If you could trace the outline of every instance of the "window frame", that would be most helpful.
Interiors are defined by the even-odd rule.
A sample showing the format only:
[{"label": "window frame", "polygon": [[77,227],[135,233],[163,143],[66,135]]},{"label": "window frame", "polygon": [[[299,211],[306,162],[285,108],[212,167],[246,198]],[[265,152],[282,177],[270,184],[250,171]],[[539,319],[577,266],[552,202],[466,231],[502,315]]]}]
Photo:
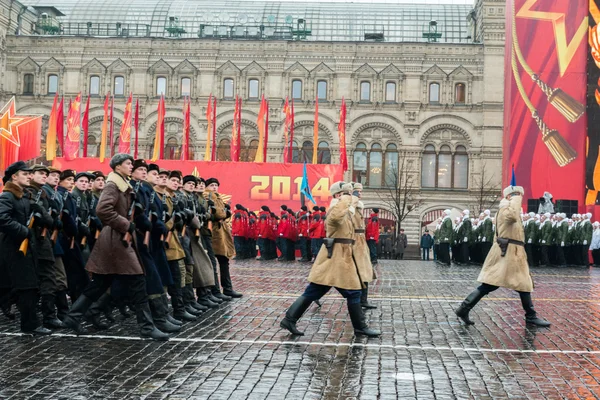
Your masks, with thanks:
[{"label": "window frame", "polygon": [[[461,144],[457,145],[453,151],[451,144],[446,143],[442,143],[439,147],[438,151],[433,144],[429,143],[425,147],[421,154],[421,189],[432,190],[453,190],[464,191],[469,189],[469,157],[467,147]],[[435,153],[434,178],[434,186],[423,186],[423,161],[425,155],[431,155]],[[450,160],[449,164],[450,168],[450,187],[440,187],[439,180],[440,155],[450,155]],[[466,162],[466,178],[467,176],[466,187],[457,187],[455,178],[456,170],[455,166],[456,160],[456,156],[466,156],[465,160]],[[428,146],[432,146],[434,150],[427,150]],[[443,147],[448,147],[449,151],[443,151]]]},{"label": "window frame", "polygon": [[[397,90],[398,85],[397,85],[396,81],[392,81],[388,80],[389,81],[385,81],[384,92],[384,102],[388,104],[395,104],[398,102],[397,95]],[[394,93],[393,100],[389,100],[387,97],[388,91],[388,85],[390,85],[391,84],[395,85],[394,86]]]},{"label": "window frame", "polygon": [[[466,104],[466,84],[462,82],[457,82],[454,86],[454,104],[462,105]],[[462,87],[462,101],[459,101],[458,96],[459,92],[458,94],[459,87]]]},{"label": "window frame", "polygon": [[[89,83],[88,92],[89,96],[94,97],[98,97],[100,96],[101,84],[101,79],[99,75],[90,75],[89,78]],[[97,84],[98,89],[98,93],[92,93],[92,79],[93,79],[96,78],[98,79],[98,86]]]},{"label": "window frame", "polygon": [[[179,93],[180,91],[180,97],[183,98],[187,96],[187,97],[191,97],[192,93],[192,78],[187,76],[180,77],[180,81],[179,79],[180,84],[180,88]],[[184,94],[183,91],[183,81],[187,79],[188,81],[189,79],[189,92],[188,94]]]},{"label": "window frame", "polygon": [[[327,102],[328,100],[328,81],[324,79],[318,79],[316,83],[317,100],[320,102]],[[324,92],[324,97],[320,97],[319,94],[319,87],[320,83],[325,85]]]},{"label": "window frame", "polygon": [[[291,98],[294,100],[303,100],[303,80],[301,79],[292,79],[291,84]],[[300,95],[299,97],[295,97],[294,94],[294,85],[297,81],[300,85]]]},{"label": "window frame", "polygon": [[[22,94],[25,95],[34,95],[35,89],[35,75],[32,73],[25,73],[23,76],[23,87]],[[29,91],[26,90],[28,85],[27,84],[27,77],[31,77],[31,83],[30,81],[31,86],[31,90]]]},{"label": "window frame", "polygon": [[[371,81],[366,80],[362,80],[359,84],[359,103],[371,103],[372,99],[372,85]],[[368,86],[368,97],[367,99],[363,99],[363,84],[367,84]]]},{"label": "window frame", "polygon": [[[260,98],[260,82],[258,78],[249,78],[248,81],[248,91],[247,95],[248,100],[259,100]],[[252,86],[252,82],[256,82],[256,92],[257,90],[256,96],[252,96],[251,94]]]},{"label": "window frame", "polygon": [[[124,96],[125,94],[125,77],[122,75],[115,75],[113,78],[113,94],[115,97]],[[118,94],[116,88],[117,83],[117,79],[120,79],[118,78],[122,79],[122,89],[123,93]]]},{"label": "window frame", "polygon": [[[234,78],[228,77],[224,77],[223,80],[223,89],[222,93],[224,101],[225,100],[233,100],[235,96],[235,82]],[[231,96],[227,96],[226,90],[226,86],[228,81],[231,81]]]},{"label": "window frame", "polygon": [[[357,143],[353,150],[352,157],[352,178],[354,182],[358,182],[363,184],[363,185],[367,186],[368,173],[369,167],[369,149],[366,144],[366,143],[361,141]],[[365,159],[365,169],[359,171],[364,172],[364,180],[360,178],[362,175],[357,176],[356,173],[358,171],[355,167],[356,165],[356,161],[357,153],[364,153]]]},{"label": "window frame", "polygon": [[[435,81],[434,82],[430,82],[428,86],[428,103],[431,104],[437,105],[441,103],[440,98],[441,100],[441,85],[439,82]],[[432,100],[432,88],[435,84],[437,87],[437,100]]]},{"label": "window frame", "polygon": [[[59,90],[59,79],[58,74],[50,73],[52,74],[48,74],[47,79],[47,94],[50,95],[55,95]],[[51,84],[50,82],[51,78],[55,78],[56,80],[56,89],[55,91],[51,91]]]},{"label": "window frame", "polygon": [[[168,80],[166,76],[161,75],[157,75],[155,79],[155,97],[159,97],[163,96],[167,97],[168,84]],[[164,91],[163,93],[159,93],[159,80],[163,80],[164,78]]]},{"label": "window frame", "polygon": [[[384,155],[385,153],[381,144],[377,142],[373,142],[368,150],[367,169],[367,178],[366,182],[367,182],[366,186],[371,188],[378,189],[383,188],[384,180],[385,169],[384,160]],[[381,160],[381,182],[379,186],[372,186],[371,179],[371,157],[374,152],[380,154]],[[379,145],[379,148],[374,147]]]}]

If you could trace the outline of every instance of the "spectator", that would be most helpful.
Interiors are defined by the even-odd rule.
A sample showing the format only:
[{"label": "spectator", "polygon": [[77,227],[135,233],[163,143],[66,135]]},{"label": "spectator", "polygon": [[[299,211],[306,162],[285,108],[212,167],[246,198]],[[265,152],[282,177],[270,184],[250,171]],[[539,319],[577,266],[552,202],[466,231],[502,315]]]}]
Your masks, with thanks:
[{"label": "spectator", "polygon": [[421,238],[420,246],[422,249],[422,259],[425,261],[429,261],[429,254],[430,250],[434,244],[434,239],[430,236],[429,231],[427,228]]},{"label": "spectator", "polygon": [[405,250],[408,244],[407,237],[407,236],[404,231],[404,229],[400,229],[400,233],[397,235],[395,245],[395,258],[398,259],[403,259]]}]

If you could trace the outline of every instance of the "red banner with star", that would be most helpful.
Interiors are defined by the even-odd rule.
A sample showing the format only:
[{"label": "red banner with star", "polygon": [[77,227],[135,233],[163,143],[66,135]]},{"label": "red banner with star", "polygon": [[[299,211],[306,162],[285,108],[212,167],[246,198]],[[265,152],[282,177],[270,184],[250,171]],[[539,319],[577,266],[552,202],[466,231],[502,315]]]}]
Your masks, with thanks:
[{"label": "red banner with star", "polygon": [[585,179],[586,137],[587,122],[585,117],[586,93],[586,65],[588,0],[556,1],[524,0],[507,0],[506,7],[505,86],[504,123],[504,156],[503,183],[508,186],[511,176],[511,164],[515,167],[517,184],[525,188],[525,198],[538,199],[546,191],[550,192],[555,200],[576,200],[581,208],[584,202]]},{"label": "red banner with star", "polygon": [[21,115],[16,112],[16,105],[15,100],[13,97],[0,111],[0,171],[4,171],[9,165],[19,160],[29,161],[40,156],[41,148],[41,140],[42,116],[35,116]]}]

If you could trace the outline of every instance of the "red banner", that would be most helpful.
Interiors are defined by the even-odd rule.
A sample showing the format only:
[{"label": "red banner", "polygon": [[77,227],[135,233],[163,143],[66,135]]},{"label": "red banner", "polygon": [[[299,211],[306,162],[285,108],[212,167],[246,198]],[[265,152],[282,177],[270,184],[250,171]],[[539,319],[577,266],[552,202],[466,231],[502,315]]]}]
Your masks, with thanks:
[{"label": "red banner", "polygon": [[119,137],[119,142],[118,153],[124,153],[129,154],[131,145],[131,133],[132,111],[132,96],[131,92],[124,111],[124,115]]},{"label": "red banner", "polygon": [[[199,175],[204,178],[216,177],[221,184],[219,191],[224,194],[231,196],[231,200],[234,204],[239,203],[252,210],[259,210],[262,205],[267,205],[273,210],[277,210],[280,205],[285,204],[294,209],[300,209],[300,190],[303,172],[303,164],[212,162],[197,161],[161,160],[157,163],[163,168],[170,170],[175,169],[182,171],[184,175],[191,174],[195,170],[199,171]],[[319,205],[327,206],[331,200],[329,189],[334,182],[343,180],[343,172],[341,165],[319,165],[307,165],[308,179],[313,196]],[[110,172],[108,159],[103,164],[96,158],[79,159],[67,162],[64,158],[56,158],[52,164],[59,169],[72,169],[76,171],[89,171],[100,170],[106,173]]]},{"label": "red banner", "polygon": [[508,186],[511,176],[511,164],[515,166],[517,185],[525,187],[525,198],[540,198],[546,190],[557,200],[577,200],[580,207],[584,205],[585,182],[586,134],[587,122],[584,116],[586,100],[586,55],[588,0],[558,1],[508,0],[506,11],[506,28],[503,183]]},{"label": "red banner", "polygon": [[77,158],[79,155],[79,149],[81,133],[80,122],[81,114],[80,110],[81,100],[81,94],[78,94],[74,102],[70,103],[67,119],[67,133],[64,144],[64,149],[63,154],[66,159],[71,160]]}]

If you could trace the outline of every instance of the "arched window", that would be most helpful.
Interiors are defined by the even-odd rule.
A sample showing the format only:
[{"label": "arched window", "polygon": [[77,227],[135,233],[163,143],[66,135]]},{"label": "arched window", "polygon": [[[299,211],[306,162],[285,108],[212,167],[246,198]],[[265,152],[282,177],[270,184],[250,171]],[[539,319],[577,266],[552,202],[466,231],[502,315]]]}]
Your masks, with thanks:
[{"label": "arched window", "polygon": [[181,79],[181,84],[180,95],[181,97],[190,96],[191,94],[191,79],[186,77]]},{"label": "arched window", "polygon": [[327,100],[327,81],[321,80],[317,82],[317,96],[318,100]]},{"label": "arched window", "polygon": [[453,187],[457,189],[468,189],[468,155],[465,147],[460,145],[455,148],[456,149],[454,157],[453,174]]},{"label": "arched window", "polygon": [[230,152],[230,141],[227,139],[222,139],[219,143],[217,147],[217,161],[231,161]]},{"label": "arched window", "polygon": [[455,86],[455,103],[458,104],[464,104],[465,102],[465,96],[466,88],[464,83],[457,83]]},{"label": "arched window", "polygon": [[252,162],[255,160],[256,154],[258,147],[258,140],[254,139],[255,140],[251,140],[248,146],[244,146],[244,143],[242,139],[241,143],[242,149],[240,156],[240,161]]},{"label": "arched window", "polygon": [[358,143],[355,149],[353,156],[353,181],[366,185],[367,173],[367,146],[363,143]]},{"label": "arched window", "polygon": [[429,103],[439,103],[440,101],[440,87],[439,83],[431,83],[429,86]]},{"label": "arched window", "polygon": [[303,162],[312,163],[313,151],[313,143],[310,141],[304,141],[302,145],[302,155],[301,160],[302,164]]},{"label": "arched window", "polygon": [[92,96],[98,96],[100,92],[100,77],[98,76],[90,76],[89,94]]},{"label": "arched window", "polygon": [[156,96],[166,95],[167,79],[164,77],[158,77],[156,80]]},{"label": "arched window", "polygon": [[180,147],[177,142],[177,138],[169,138],[166,143],[164,153],[165,159],[172,160],[179,159],[180,153]]},{"label": "arched window", "polygon": [[48,89],[47,93],[50,94],[56,94],[58,90],[58,76],[54,74],[52,74],[48,76]]},{"label": "arched window", "polygon": [[369,187],[373,187],[377,188],[382,186],[383,178],[383,158],[382,147],[379,143],[374,143],[371,148],[369,155],[368,185]]},{"label": "arched window", "polygon": [[251,99],[255,99],[255,100],[259,98],[259,83],[258,79],[250,79],[248,85],[248,98]]},{"label": "arched window", "polygon": [[229,78],[225,79],[224,78],[223,91],[223,97],[226,99],[233,99],[234,95],[234,83],[233,79]]},{"label": "arched window", "polygon": [[318,146],[317,163],[320,164],[331,164],[331,153],[328,142],[323,141],[321,142],[320,142]]},{"label": "arched window", "polygon": [[302,99],[303,95],[302,90],[302,81],[300,80],[293,80],[292,83],[292,98],[298,100],[298,99]]},{"label": "arched window", "polygon": [[125,87],[124,77],[122,76],[115,76],[114,81],[114,95],[117,96],[123,96],[125,90],[124,85]]},{"label": "arched window", "polygon": [[398,162],[399,158],[397,146],[394,144],[388,144],[386,147],[384,169],[384,178],[385,186],[390,187],[397,187],[399,183],[399,179]]},{"label": "arched window", "polygon": [[424,150],[422,159],[421,176],[421,186],[425,188],[435,188],[436,186],[437,159],[437,155],[433,145],[427,145]]},{"label": "arched window", "polygon": [[26,95],[31,95],[33,94],[34,86],[34,75],[32,74],[26,74],[24,75],[23,88],[23,94]]},{"label": "arched window", "polygon": [[457,189],[468,189],[468,155],[465,147],[461,145],[456,147],[456,151],[453,154],[449,145],[441,145],[439,153],[437,154],[433,145],[427,145],[423,152],[421,174],[421,187],[426,188]]},{"label": "arched window", "polygon": [[370,82],[364,81],[360,83],[360,101],[365,102],[369,102],[371,99],[371,86]]},{"label": "arched window", "polygon": [[452,155],[450,147],[447,145],[443,145],[440,149],[438,156],[438,170],[437,174],[438,178],[437,188],[451,188],[452,182],[452,176],[451,172],[452,166]]},{"label": "arched window", "polygon": [[392,103],[396,102],[396,83],[394,82],[387,82],[386,85],[385,98],[385,102]]}]

